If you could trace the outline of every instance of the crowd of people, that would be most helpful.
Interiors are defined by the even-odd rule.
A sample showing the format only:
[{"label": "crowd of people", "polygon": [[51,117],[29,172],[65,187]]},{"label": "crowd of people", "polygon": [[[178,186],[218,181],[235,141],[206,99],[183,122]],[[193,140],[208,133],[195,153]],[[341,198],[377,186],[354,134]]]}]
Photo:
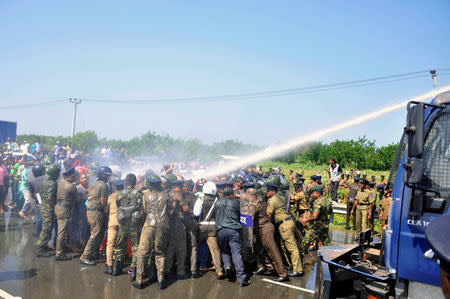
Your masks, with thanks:
[{"label": "crowd of people", "polygon": [[[137,173],[122,174],[126,167],[100,165],[87,155],[72,151],[69,146],[56,145],[52,151],[41,153],[39,144],[34,146],[34,154],[28,146],[25,153],[31,153],[35,159],[26,160],[24,156],[14,155],[15,144],[9,140],[4,147],[0,162],[0,212],[15,211],[26,221],[34,221],[37,240],[35,253],[37,257],[47,258],[52,257],[57,261],[71,260],[78,255],[81,265],[94,265],[105,259],[105,274],[116,276],[121,274],[128,265],[131,283],[138,289],[156,281],[161,289],[167,287],[168,276],[178,279],[197,278],[205,271],[214,270],[218,279],[237,280],[241,287],[249,285],[251,275],[275,276],[274,281],[283,282],[303,275],[303,259],[309,252],[329,243],[329,225],[332,218],[333,201],[337,202],[340,196],[347,205],[347,229],[353,217],[353,228],[360,232],[373,228],[376,197],[380,195],[380,227],[384,227],[391,189],[387,189],[383,176],[378,184],[374,175],[370,182],[365,175],[351,170],[345,174],[333,158],[323,173],[328,177],[323,184],[320,172],[307,179],[291,170],[285,177],[280,168],[264,170],[254,165],[226,174],[196,180],[186,179],[176,171],[175,164],[164,165],[158,173],[150,169]],[[113,155],[106,146],[101,154],[106,158]]]}]

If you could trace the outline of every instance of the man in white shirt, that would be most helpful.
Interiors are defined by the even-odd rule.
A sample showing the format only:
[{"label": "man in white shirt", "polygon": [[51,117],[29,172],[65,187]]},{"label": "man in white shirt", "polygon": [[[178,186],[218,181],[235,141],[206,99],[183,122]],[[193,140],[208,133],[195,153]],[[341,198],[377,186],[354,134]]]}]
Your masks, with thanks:
[{"label": "man in white shirt", "polygon": [[342,169],[339,164],[337,164],[334,157],[329,158],[330,170],[329,169],[330,176],[330,182],[331,180],[330,189],[332,201],[337,202],[337,192],[339,185],[339,183],[341,179]]}]

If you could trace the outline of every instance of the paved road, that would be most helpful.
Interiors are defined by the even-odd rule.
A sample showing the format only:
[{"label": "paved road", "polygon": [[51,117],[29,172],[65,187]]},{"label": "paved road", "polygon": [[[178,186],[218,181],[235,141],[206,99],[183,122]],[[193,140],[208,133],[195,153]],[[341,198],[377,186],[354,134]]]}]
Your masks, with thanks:
[{"label": "paved road", "polygon": [[[252,285],[241,289],[237,283],[216,280],[214,272],[205,273],[201,278],[173,282],[166,290],[160,291],[155,283],[142,290],[138,290],[132,287],[127,274],[115,277],[108,276],[103,273],[104,265],[100,263],[93,267],[80,265],[78,259],[66,261],[55,262],[53,258],[36,258],[33,254],[34,237],[31,223],[27,223],[18,217],[6,214],[0,218],[0,297],[10,295],[25,298],[151,298],[200,298],[204,299],[223,298],[315,298],[315,291],[317,264],[313,256],[305,258],[305,277],[292,279],[288,285],[308,290],[305,291],[277,285],[262,280],[271,277],[255,276],[251,277]],[[333,239],[340,243],[345,243],[351,240],[352,234],[337,232],[333,232]]]}]

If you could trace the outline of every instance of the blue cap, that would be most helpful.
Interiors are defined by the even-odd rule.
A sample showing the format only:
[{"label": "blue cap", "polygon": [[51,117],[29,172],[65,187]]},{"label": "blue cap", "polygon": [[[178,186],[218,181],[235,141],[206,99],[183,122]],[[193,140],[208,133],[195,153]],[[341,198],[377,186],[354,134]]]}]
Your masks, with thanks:
[{"label": "blue cap", "polygon": [[438,218],[434,220],[429,224],[425,233],[428,242],[431,248],[434,252],[438,260],[440,265],[446,272],[450,273],[450,238],[448,237],[450,234],[450,215],[445,215]]},{"label": "blue cap", "polygon": [[359,181],[361,184],[365,184],[368,185],[369,184],[368,180],[367,180],[364,178],[360,178]]},{"label": "blue cap", "polygon": [[276,191],[278,190],[279,186],[277,185],[267,184],[266,182],[266,190],[269,191],[273,190]]},{"label": "blue cap", "polygon": [[217,190],[218,189],[223,189],[227,187],[233,187],[233,185],[234,185],[232,181],[231,181],[223,180],[225,181],[220,181],[216,183]]},{"label": "blue cap", "polygon": [[368,181],[369,186],[374,187],[375,186],[375,182],[371,181]]},{"label": "blue cap", "polygon": [[243,185],[243,189],[246,190],[250,188],[255,188],[255,183],[253,182],[248,182],[244,184]]},{"label": "blue cap", "polygon": [[314,180],[318,178],[317,177],[316,175],[312,175],[311,177],[310,175],[310,179]]},{"label": "blue cap", "polygon": [[382,185],[378,185],[377,188],[378,191],[383,191],[385,187],[385,184],[380,184]]},{"label": "blue cap", "polygon": [[296,173],[295,176],[298,177],[303,177],[303,175],[299,173]]},{"label": "blue cap", "polygon": [[299,187],[303,186],[303,183],[299,182],[297,182],[292,185],[295,187]]},{"label": "blue cap", "polygon": [[120,180],[116,180],[112,183],[116,186],[121,186],[125,184],[125,180],[119,179]]},{"label": "blue cap", "polygon": [[63,176],[66,177],[75,176],[77,173],[75,169],[76,168],[72,168],[68,170],[63,173]]},{"label": "blue cap", "polygon": [[305,178],[301,177],[296,180],[303,182],[305,181]]}]

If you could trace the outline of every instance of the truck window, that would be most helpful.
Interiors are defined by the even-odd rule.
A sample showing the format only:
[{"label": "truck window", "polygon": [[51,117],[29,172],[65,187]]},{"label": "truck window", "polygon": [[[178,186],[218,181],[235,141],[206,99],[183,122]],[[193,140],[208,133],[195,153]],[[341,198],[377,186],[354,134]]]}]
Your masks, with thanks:
[{"label": "truck window", "polygon": [[421,185],[427,187],[441,191],[450,191],[450,112],[444,112],[440,117],[435,120],[426,137],[424,145],[424,152],[422,156],[424,164],[424,173]]},{"label": "truck window", "polygon": [[387,183],[387,187],[388,187],[392,188],[398,171],[399,166],[401,162],[403,155],[405,151],[407,142],[406,133],[403,133],[398,146],[394,159],[389,176]]}]

